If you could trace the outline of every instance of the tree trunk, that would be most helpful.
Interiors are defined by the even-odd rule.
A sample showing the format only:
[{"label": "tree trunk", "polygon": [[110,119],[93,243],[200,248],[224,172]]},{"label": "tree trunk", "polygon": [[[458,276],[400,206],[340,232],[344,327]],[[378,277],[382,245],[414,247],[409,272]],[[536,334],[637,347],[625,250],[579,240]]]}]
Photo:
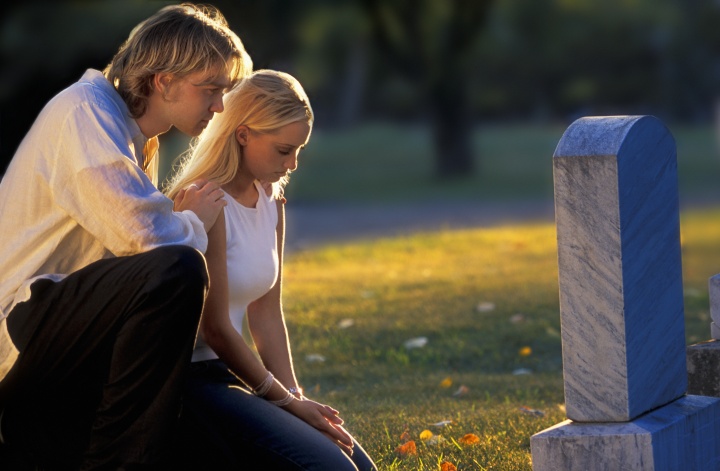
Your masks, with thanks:
[{"label": "tree trunk", "polygon": [[441,81],[431,90],[432,104],[433,133],[435,150],[435,168],[439,178],[452,178],[466,176],[473,173],[475,169],[472,145],[472,129],[467,98],[462,86],[449,80]]}]

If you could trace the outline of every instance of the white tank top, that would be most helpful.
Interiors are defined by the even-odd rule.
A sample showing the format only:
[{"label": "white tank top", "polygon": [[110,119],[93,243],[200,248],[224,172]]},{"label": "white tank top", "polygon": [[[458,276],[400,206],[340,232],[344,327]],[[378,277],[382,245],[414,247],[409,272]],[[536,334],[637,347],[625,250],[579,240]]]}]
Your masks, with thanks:
[{"label": "white tank top", "polygon": [[[277,279],[279,268],[276,231],[278,220],[277,202],[272,196],[268,196],[260,184],[256,183],[259,197],[255,208],[249,208],[242,205],[226,193],[227,206],[224,208],[226,223],[227,258],[229,297],[229,315],[234,328],[241,334],[244,316],[248,305],[268,292],[274,285]],[[217,354],[207,345],[200,334],[193,353],[192,361],[201,361],[219,358]]]}]

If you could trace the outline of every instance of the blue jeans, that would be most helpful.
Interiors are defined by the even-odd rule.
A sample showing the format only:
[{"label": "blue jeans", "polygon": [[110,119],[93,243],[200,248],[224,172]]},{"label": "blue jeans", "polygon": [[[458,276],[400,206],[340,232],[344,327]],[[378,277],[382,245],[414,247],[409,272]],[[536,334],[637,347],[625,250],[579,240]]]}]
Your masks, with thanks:
[{"label": "blue jeans", "polygon": [[245,469],[248,464],[259,463],[266,469],[275,470],[359,471],[377,470],[376,466],[359,444],[355,443],[353,456],[349,457],[336,445],[315,428],[283,409],[253,395],[227,368],[219,359],[192,363],[184,394],[176,458],[186,466],[193,465],[200,469]]}]

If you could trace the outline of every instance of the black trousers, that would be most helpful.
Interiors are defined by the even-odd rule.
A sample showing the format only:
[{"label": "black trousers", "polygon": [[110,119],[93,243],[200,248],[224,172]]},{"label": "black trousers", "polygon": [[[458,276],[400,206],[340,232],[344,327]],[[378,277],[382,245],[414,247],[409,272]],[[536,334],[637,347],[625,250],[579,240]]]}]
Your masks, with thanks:
[{"label": "black trousers", "polygon": [[40,279],[31,285],[31,299],[15,306],[7,318],[9,332],[20,353],[18,360],[0,385],[0,405],[3,409],[0,429],[5,442],[0,467],[3,471],[20,470],[27,463],[48,470],[107,470],[160,469],[179,414],[181,388],[189,364],[208,284],[207,268],[201,252],[182,246],[167,246],[137,255],[100,260],[70,275],[59,283]]}]

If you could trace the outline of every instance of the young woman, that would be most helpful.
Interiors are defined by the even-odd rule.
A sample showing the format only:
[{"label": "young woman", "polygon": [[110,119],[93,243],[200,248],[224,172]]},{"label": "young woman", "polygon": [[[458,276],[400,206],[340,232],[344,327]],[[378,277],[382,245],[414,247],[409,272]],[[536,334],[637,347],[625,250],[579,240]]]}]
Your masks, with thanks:
[{"label": "young woman", "polygon": [[[282,261],[284,230],[283,189],[290,173],[297,168],[299,153],[309,140],[313,123],[313,113],[308,99],[300,84],[290,74],[259,69],[225,96],[225,112],[214,119],[193,145],[180,171],[169,184],[168,195],[172,198],[198,181],[208,181],[222,185],[228,204],[210,232],[206,255],[211,282],[193,358],[190,378],[184,396],[184,418],[216,451],[210,459],[224,458],[223,466],[238,468],[248,461],[262,463],[266,470],[376,470],[371,459],[344,429],[337,410],[304,397],[295,377],[281,303]],[[245,313],[260,359],[249,347],[242,336],[241,330]]]}]

